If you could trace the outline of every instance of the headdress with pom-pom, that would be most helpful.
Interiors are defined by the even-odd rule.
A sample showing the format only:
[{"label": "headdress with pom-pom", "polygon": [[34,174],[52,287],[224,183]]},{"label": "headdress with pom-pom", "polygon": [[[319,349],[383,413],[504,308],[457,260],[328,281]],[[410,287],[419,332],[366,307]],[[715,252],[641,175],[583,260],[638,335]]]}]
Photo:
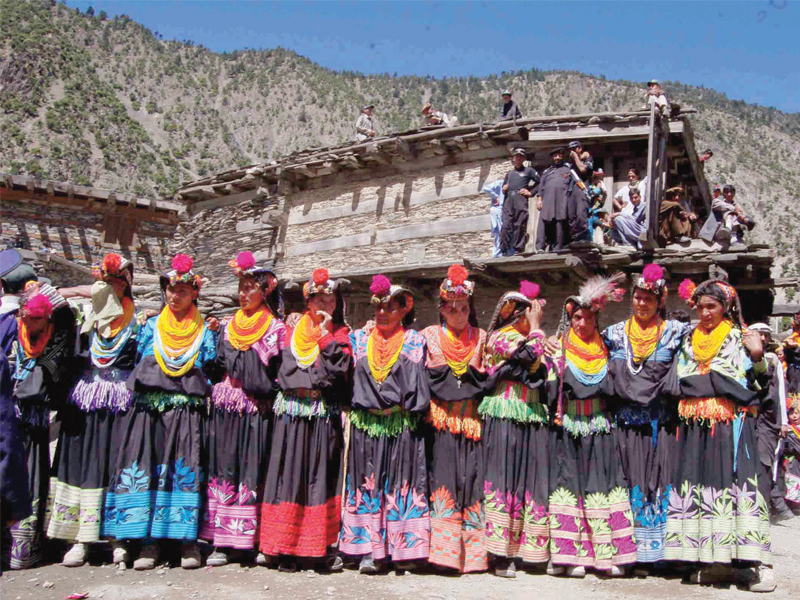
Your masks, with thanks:
[{"label": "headdress with pom-pom", "polygon": [[440,297],[446,301],[452,301],[461,298],[468,298],[472,296],[475,287],[475,283],[468,280],[469,273],[467,269],[461,265],[455,264],[449,267],[447,275],[440,286]]},{"label": "headdress with pom-pom", "polygon": [[733,321],[734,325],[741,329],[745,328],[739,296],[734,287],[730,285],[727,281],[720,279],[710,279],[693,288],[691,281],[687,279],[680,285],[679,292],[682,298],[691,291],[691,294],[687,304],[694,308],[700,297],[704,296],[708,296],[720,302],[725,307],[725,315]]},{"label": "headdress with pom-pom", "polygon": [[633,292],[638,289],[648,292],[656,296],[658,300],[658,314],[663,318],[666,313],[666,300],[668,293],[668,289],[665,270],[659,265],[652,263],[646,266],[640,275],[634,275],[631,297],[631,314],[633,314]]},{"label": "headdress with pom-pom", "polygon": [[132,285],[133,273],[133,263],[129,260],[116,253],[110,253],[105,255],[101,264],[92,266],[92,273],[95,278],[99,280],[106,281],[110,278],[116,278],[125,280],[129,286]]},{"label": "headdress with pom-pom", "polygon": [[413,304],[414,295],[412,291],[402,286],[392,284],[387,276],[380,274],[374,276],[369,290],[372,292],[371,303],[376,305],[388,302],[400,294],[404,294],[410,297]]},{"label": "headdress with pom-pom", "polygon": [[313,271],[311,279],[303,285],[303,293],[305,298],[318,294],[333,294],[336,289],[336,281],[330,278],[328,270],[324,268],[318,268]]},{"label": "headdress with pom-pom", "polygon": [[678,293],[681,298],[692,308],[694,307],[694,293],[696,289],[696,285],[691,279],[685,279],[679,286]]},{"label": "headdress with pom-pom", "polygon": [[254,255],[249,249],[238,253],[236,258],[228,261],[228,265],[233,271],[236,277],[243,278],[244,277],[255,278],[256,282],[262,289],[262,295],[265,301],[274,314],[278,315],[279,318],[283,318],[283,311],[284,305],[283,298],[278,285],[278,277],[272,270],[267,268],[258,266]]},{"label": "headdress with pom-pom", "polygon": [[538,298],[540,291],[540,285],[526,280],[521,282],[519,291],[506,292],[501,298],[496,307],[491,320],[487,334],[491,334],[494,330],[514,324],[535,301],[539,303],[543,308],[546,304],[546,300]]},{"label": "headdress with pom-pom", "polygon": [[172,270],[161,275],[160,280],[162,290],[165,290],[167,286],[182,283],[190,285],[199,291],[202,287],[202,281],[199,275],[195,274],[192,270],[194,265],[194,260],[189,256],[185,254],[177,254],[171,261]]},{"label": "headdress with pom-pom", "polygon": [[620,285],[626,277],[624,273],[620,272],[609,277],[597,276],[592,277],[580,286],[578,295],[569,297],[565,300],[562,312],[562,316],[557,335],[563,335],[569,330],[571,317],[577,309],[589,309],[597,314],[603,310],[609,301],[619,302],[624,298],[625,290]]},{"label": "headdress with pom-pom", "polygon": [[41,293],[37,293],[27,298],[25,298],[20,308],[20,314],[22,318],[30,317],[35,318],[50,317],[53,312],[53,305],[45,294]]}]

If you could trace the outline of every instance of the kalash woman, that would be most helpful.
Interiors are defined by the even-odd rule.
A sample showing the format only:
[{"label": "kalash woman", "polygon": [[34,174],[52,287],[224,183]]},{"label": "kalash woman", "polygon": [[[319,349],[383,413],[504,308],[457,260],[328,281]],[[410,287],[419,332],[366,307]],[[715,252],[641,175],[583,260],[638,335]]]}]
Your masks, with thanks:
[{"label": "kalash woman", "polygon": [[484,545],[483,478],[482,424],[478,409],[487,379],[483,364],[486,333],[479,328],[472,298],[475,284],[467,279],[468,272],[462,265],[452,265],[440,287],[439,311],[441,324],[428,327],[422,331],[428,347],[427,368],[432,403],[427,418],[434,431],[430,444],[431,532],[430,563],[464,573],[487,570],[488,560]]},{"label": "kalash woman", "polygon": [[757,486],[758,460],[756,433],[756,405],[759,400],[759,388],[766,389],[766,363],[759,334],[754,331],[744,332],[738,296],[734,288],[724,281],[708,280],[696,287],[686,279],[679,288],[679,295],[698,311],[699,325],[685,337],[672,374],[676,375],[679,395],[678,413],[681,420],[672,450],[674,465],[672,472],[665,547],[665,559],[698,562],[709,565],[691,578],[698,583],[712,583],[735,575],[724,567],[737,560],[759,565],[757,579],[750,583],[751,591],[773,591],[776,585],[771,561],[768,507]]},{"label": "kalash woman", "polygon": [[26,569],[35,566],[41,559],[50,470],[49,439],[50,411],[61,409],[72,382],[71,376],[75,342],[75,321],[72,311],[64,299],[48,284],[29,282],[23,295],[17,319],[17,339],[14,343],[14,405],[19,418],[19,429],[23,438],[25,457],[28,466],[30,495],[32,503],[32,515],[12,526],[10,530],[10,540],[3,539],[3,561],[12,569]]},{"label": "kalash woman", "polygon": [[[205,563],[211,566],[222,566],[228,563],[228,548],[252,551],[257,547],[259,511],[263,495],[270,436],[272,404],[278,391],[277,376],[285,338],[285,327],[282,318],[282,300],[273,271],[257,266],[252,252],[244,251],[229,263],[238,279],[238,295],[241,308],[225,323],[217,344],[217,356],[212,370],[212,378],[218,381],[212,388],[210,412],[206,426],[205,438],[208,461],[207,498],[199,537],[208,541],[216,548]],[[265,561],[260,553],[256,558],[259,565]]]},{"label": "kalash woman", "polygon": [[620,301],[625,291],[617,286],[624,273],[609,278],[593,277],[582,285],[577,296],[570,296],[565,302],[559,327],[560,347],[550,363],[548,379],[549,396],[556,404],[551,464],[551,492],[549,501],[552,575],[565,566],[568,577],[583,577],[587,567],[616,576],[624,575],[624,566],[636,563],[636,553],[631,506],[606,404],[610,384],[608,376],[608,351],[598,330],[599,314],[608,301]]},{"label": "kalash woman", "polygon": [[662,400],[662,386],[689,325],[664,318],[668,288],[663,268],[651,263],[633,280],[630,318],[607,328],[602,335],[609,352],[608,372],[613,388],[615,424],[614,432],[625,478],[629,490],[634,519],[634,535],[637,547],[637,563],[651,563],[664,559],[664,538],[669,497],[668,474],[662,467],[664,461],[657,458],[658,439],[664,436],[674,436],[675,415]]},{"label": "kalash woman", "polygon": [[216,334],[211,331],[219,325],[213,319],[206,326],[196,304],[202,281],[192,270],[193,261],[188,255],[178,254],[172,259],[172,270],[161,275],[160,283],[165,305],[159,316],[148,320],[139,335],[138,350],[139,361],[128,379],[128,388],[133,391],[132,405],[117,462],[107,493],[105,519],[115,528],[116,540],[142,539],[142,549],[133,567],[138,570],[154,569],[159,555],[158,539],[174,539],[183,541],[181,565],[184,569],[200,567],[200,554],[196,544],[201,503],[201,484],[204,480],[202,431],[207,397],[212,389],[203,370],[216,357]]},{"label": "kalash woman", "polygon": [[351,338],[355,361],[349,449],[347,459],[346,496],[339,550],[346,554],[361,557],[359,569],[361,573],[377,573],[384,559],[389,558],[400,568],[412,569],[415,561],[425,560],[429,557],[430,527],[427,473],[424,438],[419,425],[430,404],[430,391],[425,367],[426,345],[423,334],[408,328],[414,321],[414,297],[411,291],[398,285],[392,285],[386,276],[376,275],[370,288],[375,309],[375,324],[353,332]]},{"label": "kalash woman", "polygon": [[[71,567],[84,565],[87,555],[87,544],[99,541],[105,491],[109,483],[109,474],[116,466],[117,449],[123,444],[124,418],[130,406],[131,393],[125,384],[135,364],[138,332],[142,321],[137,319],[132,298],[133,264],[118,254],[112,253],[105,256],[101,264],[92,270],[97,281],[91,288],[92,308],[80,329],[89,355],[84,359],[82,375],[68,396],[68,402],[59,415],[61,425],[53,469],[54,474],[50,491],[53,505],[47,537],[74,542],[63,558],[63,565]],[[114,550],[114,563],[125,561],[125,548],[119,547]],[[104,535],[113,535],[113,527],[104,531]]]},{"label": "kalash woman", "polygon": [[541,396],[547,373],[541,363],[544,337],[541,326],[543,300],[537,300],[540,286],[523,280],[519,292],[507,292],[500,300],[491,321],[486,349],[486,368],[498,382],[480,404],[479,411],[484,420],[484,457],[485,462],[484,497],[486,520],[485,548],[494,556],[495,574],[502,577],[516,578],[515,558],[528,562],[546,562],[549,557],[549,527],[546,509],[549,489],[550,436],[546,398]]},{"label": "kalash woman", "polygon": [[306,310],[295,326],[287,331],[287,343],[282,353],[278,379],[281,390],[274,402],[274,421],[261,518],[260,550],[267,557],[280,557],[279,569],[290,572],[296,570],[296,560],[301,557],[315,562],[324,558],[328,570],[340,570],[344,565],[335,552],[341,520],[341,458],[343,442],[340,407],[349,402],[352,370],[352,352],[349,337],[351,331],[344,318],[345,306],[340,287],[341,280],[330,279],[327,269],[317,269],[303,288]]}]

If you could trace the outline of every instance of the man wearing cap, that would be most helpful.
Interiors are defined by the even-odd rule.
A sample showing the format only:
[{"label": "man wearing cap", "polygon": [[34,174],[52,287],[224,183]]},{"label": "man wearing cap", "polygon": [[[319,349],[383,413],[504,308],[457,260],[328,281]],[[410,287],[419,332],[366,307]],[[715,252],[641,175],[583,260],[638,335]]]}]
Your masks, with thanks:
[{"label": "man wearing cap", "polygon": [[522,114],[516,102],[512,100],[512,95],[510,91],[507,90],[502,93],[503,104],[500,111],[500,121],[522,119]]},{"label": "man wearing cap", "polygon": [[725,241],[730,240],[733,245],[743,245],[743,237],[744,231],[753,229],[756,224],[755,220],[744,212],[743,208],[736,203],[735,199],[736,189],[732,184],[726,184],[722,190],[722,197],[717,196],[713,198],[711,208],[719,224],[715,237],[720,240]]},{"label": "man wearing cap", "polygon": [[456,116],[451,116],[441,111],[434,110],[432,103],[426,103],[423,107],[421,113],[429,125],[443,125],[449,128],[455,126],[458,120]]},{"label": "man wearing cap", "polygon": [[371,139],[375,137],[376,133],[374,120],[372,116],[374,107],[375,106],[371,104],[363,107],[362,112],[356,123],[357,137],[357,141],[363,141]]},{"label": "man wearing cap", "polygon": [[569,156],[569,160],[575,168],[577,174],[584,183],[592,181],[592,175],[594,170],[593,159],[591,155],[588,151],[583,151],[582,144],[578,139],[570,142],[568,146]]},{"label": "man wearing cap", "polygon": [[538,252],[544,251],[548,246],[552,252],[561,251],[570,240],[568,213],[569,196],[575,189],[574,180],[570,172],[572,165],[564,162],[565,152],[564,148],[554,148],[550,153],[553,163],[543,174],[539,187],[539,197],[537,201],[537,205],[540,212],[537,230],[536,248]]},{"label": "man wearing cap", "polygon": [[655,103],[659,111],[663,112],[668,106],[668,101],[661,88],[659,80],[653,79],[648,82],[647,87],[648,89],[646,95],[646,106],[645,108],[649,110],[652,105]]},{"label": "man wearing cap", "polygon": [[673,243],[682,243],[690,241],[693,223],[697,220],[697,215],[689,209],[683,199],[683,189],[678,186],[667,190],[665,197],[660,206],[659,221],[659,245],[663,247]]},{"label": "man wearing cap", "polygon": [[17,336],[17,314],[20,304],[20,300],[26,284],[30,281],[39,281],[31,265],[24,263],[21,255],[16,249],[8,249],[0,252],[0,281],[3,293],[0,306],[0,348],[5,356],[10,356],[13,343]]},{"label": "man wearing cap", "polygon": [[504,256],[512,256],[524,252],[529,214],[528,201],[533,195],[533,191],[539,182],[539,173],[530,166],[525,166],[526,154],[525,149],[517,148],[512,153],[512,160],[514,168],[507,173],[503,182],[502,191],[505,195],[505,200],[503,206],[503,219],[501,235],[501,249]]}]

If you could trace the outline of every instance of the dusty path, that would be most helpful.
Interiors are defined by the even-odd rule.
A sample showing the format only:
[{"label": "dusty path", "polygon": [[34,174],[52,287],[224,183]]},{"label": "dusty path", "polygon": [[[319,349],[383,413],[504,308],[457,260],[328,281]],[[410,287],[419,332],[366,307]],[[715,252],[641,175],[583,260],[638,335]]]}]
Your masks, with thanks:
[{"label": "dusty path", "polygon": [[[426,600],[561,600],[590,596],[594,600],[609,600],[613,598],[728,599],[756,597],[743,587],[728,586],[702,587],[685,583],[677,573],[664,577],[601,579],[589,574],[583,581],[555,578],[541,574],[519,573],[515,581],[502,580],[487,574],[448,577],[430,573],[418,574],[390,574],[369,577],[350,570],[330,575],[305,572],[286,574],[271,569],[235,564],[211,570],[206,568],[191,572],[176,568],[163,567],[150,572],[119,571],[113,566],[94,562],[81,568],[68,569],[59,565],[50,565],[28,571],[8,572],[0,578],[0,598],[4,600],[61,599],[74,592],[89,592],[89,600],[148,600],[171,599],[202,600],[232,600],[243,598],[254,600],[315,600],[319,599]],[[773,542],[779,585],[777,592],[767,596],[772,599],[800,598],[800,517],[788,527],[772,527]],[[110,552],[94,552],[93,558],[110,559]]]}]

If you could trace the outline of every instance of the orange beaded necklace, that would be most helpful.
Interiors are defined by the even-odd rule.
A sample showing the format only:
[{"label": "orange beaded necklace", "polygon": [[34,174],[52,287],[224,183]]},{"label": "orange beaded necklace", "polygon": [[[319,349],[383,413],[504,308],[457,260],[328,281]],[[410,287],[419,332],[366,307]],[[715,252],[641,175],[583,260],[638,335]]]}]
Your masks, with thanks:
[{"label": "orange beaded necklace", "polygon": [[387,378],[392,368],[398,359],[401,353],[404,341],[405,331],[402,327],[398,327],[396,331],[388,338],[384,338],[379,332],[376,326],[372,331],[367,341],[367,358],[371,373],[376,382],[380,384]]}]

